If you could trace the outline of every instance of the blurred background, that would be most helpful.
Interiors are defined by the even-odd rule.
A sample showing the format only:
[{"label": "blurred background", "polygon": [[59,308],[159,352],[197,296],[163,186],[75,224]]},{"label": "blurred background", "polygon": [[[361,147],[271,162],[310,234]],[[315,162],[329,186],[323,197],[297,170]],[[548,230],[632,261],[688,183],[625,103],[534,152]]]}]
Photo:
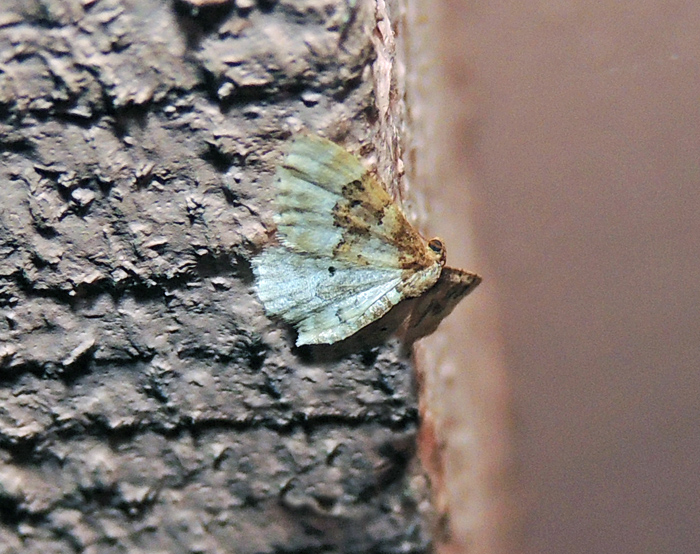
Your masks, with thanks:
[{"label": "blurred background", "polygon": [[639,0],[635,2],[560,0],[519,2],[448,0],[421,8],[431,19],[439,58],[437,70],[425,67],[417,74],[440,92],[418,117],[437,119],[427,125],[439,152],[432,168],[439,177],[431,186],[432,230],[446,238],[451,264],[481,272],[486,280],[445,323],[457,337],[469,329],[462,368],[472,368],[487,349],[479,379],[454,372],[452,383],[468,388],[473,401],[488,406],[494,397],[502,419],[483,408],[472,413],[492,418],[497,463],[514,479],[492,471],[493,495],[507,494],[516,500],[510,513],[504,501],[500,517],[516,522],[515,542],[498,535],[508,526],[494,525],[475,551],[522,551],[528,553],[673,553],[700,552],[700,2],[671,0]]}]

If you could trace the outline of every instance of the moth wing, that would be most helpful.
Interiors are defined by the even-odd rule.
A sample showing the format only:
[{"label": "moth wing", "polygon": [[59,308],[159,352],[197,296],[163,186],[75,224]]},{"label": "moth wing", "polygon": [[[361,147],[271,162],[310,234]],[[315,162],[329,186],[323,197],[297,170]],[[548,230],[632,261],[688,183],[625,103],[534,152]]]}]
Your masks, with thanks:
[{"label": "moth wing", "polygon": [[308,134],[300,134],[294,140],[282,165],[283,168],[315,186],[337,195],[341,194],[343,187],[348,183],[361,178],[367,171],[357,158],[333,142],[319,136]]},{"label": "moth wing", "polygon": [[301,135],[293,141],[289,153],[278,170],[278,213],[276,221],[281,242],[291,249],[320,257],[330,257],[356,264],[399,269],[418,269],[428,267],[436,262],[436,258],[429,250],[425,239],[412,227],[386,190],[362,165],[356,158],[334,143],[318,136]]},{"label": "moth wing", "polygon": [[311,313],[303,320],[298,323],[298,337],[296,342],[298,346],[305,344],[330,344],[344,339],[352,335],[370,323],[378,319],[405,297],[399,292],[400,284],[400,276],[392,280],[380,283],[357,294],[351,294],[341,297],[333,304]]},{"label": "moth wing", "polygon": [[[299,332],[297,345],[331,343],[344,339],[383,315],[393,306],[411,294],[413,290],[407,286],[407,280],[415,280],[421,274],[413,273],[409,276],[401,269],[367,267],[299,254],[284,248],[269,248],[253,261],[257,293],[268,314],[279,317],[296,326]],[[439,273],[429,277],[434,283]]]}]

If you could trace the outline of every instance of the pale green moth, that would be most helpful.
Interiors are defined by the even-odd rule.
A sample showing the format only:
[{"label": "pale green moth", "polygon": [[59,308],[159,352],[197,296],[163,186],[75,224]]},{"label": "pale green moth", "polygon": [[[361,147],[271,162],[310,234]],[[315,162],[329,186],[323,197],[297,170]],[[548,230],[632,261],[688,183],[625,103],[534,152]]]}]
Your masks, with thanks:
[{"label": "pale green moth", "polygon": [[[362,165],[359,160],[331,141],[304,133],[293,140],[288,154],[278,169],[275,222],[280,245],[267,248],[253,262],[257,294],[268,315],[280,318],[294,325],[298,331],[297,345],[334,343],[348,337],[385,314],[390,308],[406,298],[419,296],[437,282],[445,262],[445,248],[439,239],[425,240],[412,226],[386,190]],[[481,280],[475,274],[464,272],[473,287]]]}]

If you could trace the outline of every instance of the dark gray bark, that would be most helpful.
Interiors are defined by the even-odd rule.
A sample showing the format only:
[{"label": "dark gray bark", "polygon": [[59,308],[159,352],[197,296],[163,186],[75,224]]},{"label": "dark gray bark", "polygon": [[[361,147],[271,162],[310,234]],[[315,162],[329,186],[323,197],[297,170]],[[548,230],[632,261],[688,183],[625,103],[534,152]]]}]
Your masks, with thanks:
[{"label": "dark gray bark", "polygon": [[365,143],[377,118],[371,79],[375,14],[373,3],[313,0],[227,4],[198,9],[164,0],[16,0],[0,7],[0,310],[0,553],[157,552],[423,552],[429,541],[419,507],[425,504],[425,480],[412,469],[417,415],[412,372],[393,340],[383,347],[358,346],[344,350],[293,348],[293,330],[266,318],[251,289],[250,259],[268,239],[272,174],[285,140],[301,125]]}]

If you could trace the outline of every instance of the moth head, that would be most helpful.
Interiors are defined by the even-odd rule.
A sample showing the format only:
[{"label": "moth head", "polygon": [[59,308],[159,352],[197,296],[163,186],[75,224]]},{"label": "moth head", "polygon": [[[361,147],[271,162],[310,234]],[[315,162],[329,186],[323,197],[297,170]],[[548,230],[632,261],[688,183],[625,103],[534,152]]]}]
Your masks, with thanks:
[{"label": "moth head", "polygon": [[429,240],[428,242],[428,246],[431,252],[433,252],[438,261],[441,266],[444,266],[446,262],[446,248],[442,240],[436,237]]}]

